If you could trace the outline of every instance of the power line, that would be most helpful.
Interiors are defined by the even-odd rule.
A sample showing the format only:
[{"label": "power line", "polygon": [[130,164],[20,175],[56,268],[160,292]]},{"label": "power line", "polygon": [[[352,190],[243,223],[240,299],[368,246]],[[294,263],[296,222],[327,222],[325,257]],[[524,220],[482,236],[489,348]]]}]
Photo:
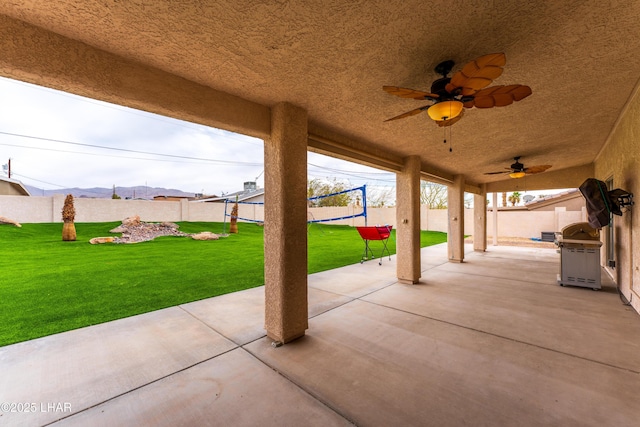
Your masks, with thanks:
[{"label": "power line", "polygon": [[[55,152],[67,153],[85,155],[101,157],[107,157],[124,159],[139,160],[151,161],[166,162],[174,163],[195,164],[204,164],[199,161],[184,161],[164,159],[156,159],[140,157],[125,156],[121,156],[105,154],[92,153],[68,150],[54,149],[52,148],[36,147],[4,143],[0,143],[0,146],[5,146],[21,148]],[[239,165],[242,166],[248,166],[246,165]],[[247,165],[250,166],[254,165]]]},{"label": "power line", "polygon": [[166,123],[175,126],[180,126],[192,130],[199,130],[214,131],[213,133],[220,137],[258,146],[263,145],[259,142],[235,137],[237,134],[204,125],[170,117],[148,112],[117,104],[113,104],[108,102],[85,97],[67,92],[61,91],[7,78],[0,77],[0,80],[22,86],[32,90],[38,90],[54,96],[65,97],[75,101],[79,101],[92,104],[98,107],[107,108],[141,117]]},{"label": "power line", "polygon": [[370,175],[393,175],[393,173],[391,172],[376,172],[354,171],[347,171],[339,169],[323,166],[317,165],[312,163],[308,163],[308,165],[327,170],[336,172],[353,173],[360,173]]},{"label": "power line", "polygon": [[[333,173],[337,173],[359,179],[364,180],[371,180],[383,182],[395,182],[395,179],[384,179],[372,177],[371,178],[370,174],[379,174],[377,173],[359,172],[343,171],[338,169],[328,168],[323,167],[314,165],[312,164],[308,164],[320,169],[324,169],[328,171]],[[313,171],[309,171],[310,174],[313,174]]]},{"label": "power line", "polygon": [[182,159],[203,161],[217,163],[233,165],[252,166],[261,166],[263,163],[231,161],[216,159],[198,158],[198,157],[174,155],[173,154],[157,153],[121,148],[103,146],[91,144],[73,142],[48,138],[25,135],[0,131],[0,134],[10,136],[53,142],[78,146],[88,147],[109,150],[134,153]]}]

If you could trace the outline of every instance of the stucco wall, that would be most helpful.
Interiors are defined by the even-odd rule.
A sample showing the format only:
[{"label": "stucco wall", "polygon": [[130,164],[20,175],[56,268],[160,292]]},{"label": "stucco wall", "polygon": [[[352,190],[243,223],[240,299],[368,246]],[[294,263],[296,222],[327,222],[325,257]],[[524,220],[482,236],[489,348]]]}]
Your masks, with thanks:
[{"label": "stucco wall", "polygon": [[[637,92],[623,113],[607,144],[596,160],[595,165],[595,177],[603,181],[613,178],[614,187],[623,189],[638,195],[640,191],[639,173],[640,169],[640,116],[640,99]],[[624,294],[631,302],[635,309],[640,312],[640,262],[637,257],[640,252],[640,239],[636,237],[640,222],[640,214],[637,206],[629,212],[625,213],[620,217],[614,215],[615,251],[616,265],[615,269],[606,267]],[[605,260],[605,248],[603,247],[601,259]]]},{"label": "stucco wall", "polygon": [[[76,213],[75,222],[100,222],[119,221],[130,216],[139,215],[142,220],[150,222],[169,221],[223,221],[224,205],[209,203],[204,207],[196,206],[206,204],[196,204],[185,201],[180,202],[162,201],[125,200],[74,198],[74,205]],[[22,223],[35,223],[62,222],[61,214],[65,196],[61,195],[49,197],[0,196],[0,215],[10,218]]]},{"label": "stucco wall", "polygon": [[[205,203],[182,201],[156,201],[95,199],[75,198],[76,222],[101,222],[118,221],[133,215],[139,215],[142,220],[150,222],[171,221],[187,221],[220,222],[224,221],[225,203]],[[498,235],[507,237],[540,238],[542,231],[559,231],[566,225],[587,220],[584,211],[565,211],[561,207],[553,211],[533,211],[510,209],[498,211]],[[52,197],[0,196],[0,215],[25,223],[61,222],[61,213],[64,200],[63,194]],[[421,206],[421,229],[447,233],[448,215],[447,209],[431,209]],[[308,208],[308,219],[326,219],[353,215],[362,211],[361,207],[342,207]],[[396,225],[396,210],[393,206],[382,208],[368,208],[367,225]],[[261,221],[264,220],[264,205],[239,204],[239,217]],[[337,225],[360,226],[365,225],[364,217],[358,217],[330,222]],[[465,234],[473,236],[473,209],[465,209]],[[492,210],[487,213],[487,236],[493,237]],[[231,212],[231,203],[227,208],[227,213]]]}]

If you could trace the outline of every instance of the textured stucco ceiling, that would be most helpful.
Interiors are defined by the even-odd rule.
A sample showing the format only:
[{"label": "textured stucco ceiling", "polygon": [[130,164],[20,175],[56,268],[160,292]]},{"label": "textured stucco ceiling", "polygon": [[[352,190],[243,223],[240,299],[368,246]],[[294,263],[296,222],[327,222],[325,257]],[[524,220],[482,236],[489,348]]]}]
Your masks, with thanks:
[{"label": "textured stucco ceiling", "polygon": [[[383,150],[399,157],[418,154],[425,165],[450,174],[464,174],[469,182],[482,183],[505,178],[483,174],[509,166],[517,155],[525,165],[552,164],[554,171],[594,162],[640,78],[640,2],[566,1],[399,1],[379,0],[267,1],[105,0],[5,1],[0,4],[0,13],[133,61],[159,69],[212,88],[268,106],[287,101],[307,109],[312,127],[343,135],[367,150]],[[426,90],[437,77],[432,68],[447,58],[456,61],[454,72],[472,59],[493,52],[505,52],[508,64],[495,84],[529,84],[534,94],[505,108],[467,110],[463,119],[451,128],[452,153],[443,142],[444,132],[424,114],[385,123],[385,119],[429,103],[393,97],[380,90],[384,84]]]}]

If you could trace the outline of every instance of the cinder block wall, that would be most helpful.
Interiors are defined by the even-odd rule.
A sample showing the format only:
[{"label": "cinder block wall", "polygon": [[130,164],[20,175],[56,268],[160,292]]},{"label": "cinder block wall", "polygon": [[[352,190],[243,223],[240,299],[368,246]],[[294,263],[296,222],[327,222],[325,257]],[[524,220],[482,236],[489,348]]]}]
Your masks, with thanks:
[{"label": "cinder block wall", "polygon": [[[103,222],[120,221],[128,216],[139,215],[143,221],[152,222],[168,221],[173,222],[184,221],[221,222],[225,220],[225,203],[212,203],[190,202],[186,200],[171,201],[124,200],[76,198],[74,204],[76,211],[76,222]],[[553,211],[498,210],[498,236],[531,238],[540,236],[543,231],[560,231],[565,225],[586,220],[586,212],[572,211],[557,208]],[[61,214],[64,201],[63,194],[49,197],[0,196],[0,215],[24,223],[37,223],[62,222]],[[421,206],[421,229],[434,231],[447,232],[448,213],[447,209],[431,209]],[[308,220],[315,220],[344,217],[362,212],[362,207],[355,206],[337,207],[308,208]],[[395,207],[383,207],[381,208],[368,208],[367,225],[395,225],[396,216]],[[240,204],[238,217],[260,221],[264,220],[264,205]],[[358,226],[366,225],[364,217],[358,217],[329,222],[327,224]],[[473,235],[473,209],[465,209],[465,234]],[[488,210],[487,235],[493,236],[492,210]],[[231,212],[231,203],[227,207],[227,213]]]}]

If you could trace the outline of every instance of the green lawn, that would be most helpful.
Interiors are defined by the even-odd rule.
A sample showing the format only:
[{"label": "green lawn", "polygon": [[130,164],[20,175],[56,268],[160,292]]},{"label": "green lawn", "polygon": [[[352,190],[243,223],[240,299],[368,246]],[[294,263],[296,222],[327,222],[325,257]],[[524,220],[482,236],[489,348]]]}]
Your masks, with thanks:
[{"label": "green lawn", "polygon": [[[239,234],[215,241],[197,241],[183,237],[162,237],[153,241],[134,244],[114,244],[92,245],[88,243],[90,238],[110,235],[108,231],[120,223],[76,223],[77,242],[63,242],[61,238],[62,224],[25,224],[20,228],[4,225],[0,227],[0,259],[3,263],[0,278],[0,346],[138,314],[201,299],[263,285],[263,227],[250,223],[239,223]],[[359,262],[363,251],[363,243],[354,227],[313,224],[309,230],[309,274]],[[204,231],[222,232],[222,223],[180,223],[180,230],[189,233]],[[423,231],[422,247],[447,241],[445,233]],[[381,242],[371,242],[377,256],[381,250]],[[390,252],[395,254],[395,240],[389,239]]]}]

